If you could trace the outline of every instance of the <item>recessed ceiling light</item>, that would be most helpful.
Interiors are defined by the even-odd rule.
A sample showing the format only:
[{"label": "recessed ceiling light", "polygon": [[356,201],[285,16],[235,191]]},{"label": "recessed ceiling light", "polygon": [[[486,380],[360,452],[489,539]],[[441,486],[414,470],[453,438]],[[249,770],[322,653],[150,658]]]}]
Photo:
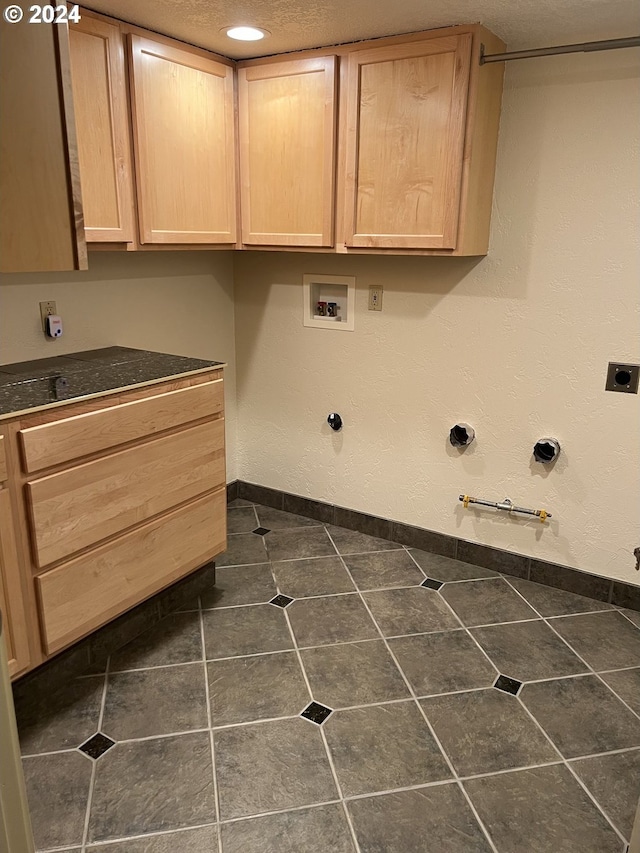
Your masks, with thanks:
[{"label": "recessed ceiling light", "polygon": [[236,26],[223,29],[227,36],[233,39],[247,41],[256,41],[261,39],[268,35],[268,31],[260,28],[249,26]]}]

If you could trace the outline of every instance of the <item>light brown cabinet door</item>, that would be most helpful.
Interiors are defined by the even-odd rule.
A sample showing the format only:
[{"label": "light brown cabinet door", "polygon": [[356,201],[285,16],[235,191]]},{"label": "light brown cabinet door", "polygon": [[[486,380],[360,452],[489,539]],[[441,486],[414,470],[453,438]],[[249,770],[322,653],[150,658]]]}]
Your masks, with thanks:
[{"label": "light brown cabinet door", "polygon": [[68,28],[66,24],[30,24],[26,13],[23,20],[15,25],[0,18],[0,187],[0,272],[62,271],[87,268],[87,255],[84,231],[69,64]]},{"label": "light brown cabinet door", "polygon": [[240,130],[240,165],[242,188],[242,241],[249,245],[333,246],[334,170],[336,124],[336,57],[329,56],[239,68],[238,73]]},{"label": "light brown cabinet door", "polygon": [[456,245],[459,212],[467,95],[472,35],[463,35],[436,38],[355,52],[349,56],[345,191],[345,241],[347,246],[386,248],[453,249]]},{"label": "light brown cabinet door", "polygon": [[24,603],[21,585],[21,575],[17,552],[9,491],[7,487],[8,472],[6,438],[0,435],[0,609],[3,615],[4,634],[6,642],[10,675],[14,676],[29,666],[30,659]]},{"label": "light brown cabinet door", "polygon": [[233,67],[178,47],[130,35],[134,141],[141,243],[232,244],[236,238]]},{"label": "light brown cabinet door", "polygon": [[133,238],[133,188],[130,149],[130,137],[125,68],[124,38],[117,26],[83,15],[79,23],[70,26],[70,49],[73,91],[83,199],[86,239],[93,242],[131,242]]},{"label": "light brown cabinet door", "polygon": [[0,608],[3,614],[10,676],[14,676],[27,668],[30,662],[25,613],[20,580],[20,571],[17,554],[11,512],[9,491],[0,487]]}]

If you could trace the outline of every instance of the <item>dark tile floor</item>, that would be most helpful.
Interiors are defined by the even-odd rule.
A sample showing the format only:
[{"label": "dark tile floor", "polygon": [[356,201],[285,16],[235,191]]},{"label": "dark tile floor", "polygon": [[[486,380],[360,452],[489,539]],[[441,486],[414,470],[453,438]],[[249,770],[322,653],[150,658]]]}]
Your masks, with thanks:
[{"label": "dark tile floor", "polygon": [[272,509],[236,501],[229,510],[229,548],[218,562],[217,586],[109,660],[105,672],[80,677],[48,702],[18,709],[24,765],[38,850],[121,853],[443,853],[623,853],[640,793],[640,628],[638,615],[578,596]]}]

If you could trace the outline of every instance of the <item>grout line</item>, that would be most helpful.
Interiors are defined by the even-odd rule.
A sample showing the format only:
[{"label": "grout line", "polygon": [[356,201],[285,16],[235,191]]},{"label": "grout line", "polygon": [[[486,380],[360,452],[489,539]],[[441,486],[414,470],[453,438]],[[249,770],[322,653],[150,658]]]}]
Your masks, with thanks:
[{"label": "grout line", "polygon": [[437,787],[442,787],[448,785],[452,785],[458,787],[455,779],[450,778],[430,782],[407,786],[386,790],[374,791],[366,793],[353,795],[349,795],[345,798],[347,803],[370,798],[385,796],[392,794]]},{"label": "grout line", "polygon": [[288,558],[280,560],[271,560],[270,562],[274,564],[297,562],[305,561],[318,561],[328,559],[334,559],[340,555],[334,554],[327,554],[329,555],[318,556],[300,557],[292,558]]},{"label": "grout line", "polygon": [[[396,551],[405,550],[399,544],[397,548],[377,550],[367,551],[359,551],[341,555],[332,539],[332,544],[336,551],[336,554],[328,554],[315,557],[301,557],[287,558],[280,560],[272,560],[273,563],[286,563],[312,559],[316,560],[339,557],[342,558],[349,558],[359,556],[367,556],[375,554],[384,554]],[[331,538],[329,533],[326,529],[327,525],[324,525],[325,533]]]},{"label": "grout line", "polygon": [[637,669],[640,670],[640,662],[636,664],[631,666],[610,669],[604,670],[598,670],[598,674],[602,676],[607,674],[619,672],[623,672]]},{"label": "grout line", "polygon": [[[204,828],[217,826],[216,821],[208,823],[185,827],[179,827],[166,830],[160,830],[147,833],[130,836],[114,838],[91,842],[91,847],[96,846],[100,847],[124,842],[168,836],[174,834],[183,833]],[[47,851],[38,851],[38,853],[51,853],[48,849]]]},{"label": "grout line", "polygon": [[573,763],[594,758],[605,757],[611,755],[623,754],[629,752],[640,751],[640,745],[635,745],[637,746],[628,747],[584,755],[568,758],[567,757],[566,762]]},{"label": "grout line", "polygon": [[[321,724],[318,727],[334,782],[345,816],[356,851],[360,853],[360,848],[352,821],[345,804],[342,790],[326,737],[326,736]],[[283,608],[285,618],[292,640],[298,661],[311,701],[314,701],[312,688],[306,672],[294,632],[291,623],[287,608]],[[280,593],[280,588],[271,566],[272,576],[278,593]]]},{"label": "grout line", "polygon": [[[259,725],[266,723],[291,720],[299,718],[301,712],[291,715],[286,715],[274,717],[262,718],[239,722],[218,725],[214,725],[211,729],[215,732],[223,731],[234,728],[241,728],[250,726]],[[302,711],[310,703],[309,702],[300,710]]]},{"label": "grout line", "polygon": [[45,751],[46,752],[38,753],[22,754],[21,757],[22,760],[28,760],[33,758],[50,756],[75,752],[82,754],[78,748],[79,747],[70,747],[65,749]]},{"label": "grout line", "polygon": [[71,681],[82,680],[99,679],[103,679],[105,675],[106,671],[106,662],[105,664],[105,668],[102,672],[98,672],[88,673],[86,671],[78,675],[71,676]]},{"label": "grout line", "polygon": [[[200,604],[199,620],[200,626],[200,634],[205,693],[208,733],[210,749],[214,804],[216,822],[219,822],[220,814],[219,800],[216,771],[214,745],[210,698],[210,688],[209,684],[204,627],[203,611]],[[220,834],[217,832],[218,852],[222,853]]]},{"label": "grout line", "polygon": [[[476,624],[467,626],[462,623],[464,629],[468,631],[474,629],[492,627],[499,627],[505,625],[511,625],[527,623],[534,621],[541,621],[541,618],[537,616],[530,617],[532,618],[500,622]],[[446,601],[444,596],[441,597]],[[440,593],[440,590],[435,591]]]},{"label": "grout line", "polygon": [[[489,833],[472,803],[458,776],[453,764],[449,757],[422,707],[410,682],[399,663],[388,642],[373,615],[362,593],[360,593],[361,599],[379,633],[388,653],[394,662],[410,693],[434,740],[441,752],[453,777],[476,819],[481,830],[484,834],[493,853],[498,853]],[[343,558],[344,565],[353,582],[353,577],[346,563]],[[331,535],[327,532],[332,542]]]},{"label": "grout line", "polygon": [[465,782],[477,779],[488,778],[527,770],[531,770],[554,766],[563,766],[563,761],[561,757],[556,760],[552,760],[545,762],[530,765],[513,767],[490,772],[471,774],[461,777],[461,781]]},{"label": "grout line", "polygon": [[[317,556],[299,557],[293,557],[275,560],[270,558],[265,553],[265,559],[258,562],[245,563],[222,565],[217,565],[217,569],[232,568],[237,568],[247,566],[263,565],[268,562],[275,563],[287,563],[311,560],[333,559],[337,556],[349,558],[359,556],[367,556],[373,554],[383,554],[395,551],[406,550],[403,545],[396,548],[371,551],[361,551],[345,554],[340,554],[334,544],[336,550],[336,554],[328,554]],[[496,580],[495,576],[490,578],[479,578],[473,580]],[[245,535],[249,534],[228,534],[228,538],[235,536]],[[303,530],[311,528],[290,528],[288,530]],[[267,535],[260,537],[264,541]],[[424,574],[424,570],[419,566],[418,567]],[[325,531],[329,534],[324,524]],[[280,532],[271,530],[268,532]]]},{"label": "grout line", "polygon": [[424,576],[425,579],[429,577],[429,576],[424,569],[417,561],[412,554],[410,549],[406,546],[403,546],[406,552],[412,561]]},{"label": "grout line", "polygon": [[37,848],[36,853],[67,853],[68,850],[71,853],[76,853],[82,848],[76,846],[69,847],[65,846],[63,847]]},{"label": "grout line", "polygon": [[609,607],[604,609],[582,611],[577,613],[557,614],[542,616],[543,619],[553,621],[561,619],[566,619],[589,616],[598,614],[615,612],[615,608]]},{"label": "grout line", "polygon": [[461,578],[453,580],[442,580],[441,578],[429,575],[428,576],[430,579],[435,580],[447,585],[460,584],[472,582],[489,581],[499,579],[501,575],[488,576],[484,577],[468,578]]},{"label": "grout line", "polygon": [[[87,847],[90,819],[97,766],[97,761],[93,759],[85,815],[81,846],[81,853],[85,853]],[[109,678],[110,664],[111,659],[109,655],[106,661],[102,694],[97,726],[97,732],[101,732],[103,726]]]},{"label": "grout line", "polygon": [[536,684],[569,679],[574,679],[593,676],[591,671],[584,671],[582,672],[577,672],[554,676],[546,678],[540,678],[527,680],[527,679],[521,681],[522,685]]},{"label": "grout line", "polygon": [[248,821],[259,818],[301,811],[308,809],[312,809],[324,807],[328,805],[338,805],[341,801],[337,798],[315,803],[292,807],[284,809],[279,809],[263,812],[256,814],[246,815],[221,821],[219,825],[229,825]]},{"label": "grout line", "polygon": [[360,853],[361,849],[359,843],[351,817],[346,805],[344,794],[342,790],[329,745],[322,725],[318,726],[329,764],[340,799],[343,810],[356,851]]},{"label": "grout line", "polygon": [[153,671],[163,669],[168,669],[198,665],[202,661],[198,660],[191,660],[178,663],[166,664],[158,664],[146,667],[135,667],[128,669],[122,669],[110,670],[110,676],[140,672]]},{"label": "grout line", "polygon": [[[621,609],[615,606],[614,605],[614,609],[622,615],[627,621],[631,622],[632,625],[640,630],[640,626],[633,621],[628,615],[625,611],[625,610],[629,608],[623,609]],[[633,612],[637,612],[639,611],[635,611]]]},{"label": "grout line", "polygon": [[195,734],[208,733],[209,729],[205,727],[197,728],[173,732],[159,733],[152,735],[134,738],[118,739],[117,743],[120,744],[139,743],[154,740],[158,740]]}]

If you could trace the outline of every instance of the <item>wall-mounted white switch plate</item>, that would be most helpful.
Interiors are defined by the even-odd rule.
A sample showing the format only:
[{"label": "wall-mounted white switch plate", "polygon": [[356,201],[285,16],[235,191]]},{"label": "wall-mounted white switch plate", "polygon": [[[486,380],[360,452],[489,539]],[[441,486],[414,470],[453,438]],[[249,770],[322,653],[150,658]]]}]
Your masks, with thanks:
[{"label": "wall-mounted white switch plate", "polygon": [[382,309],[383,286],[370,286],[369,291],[368,310],[381,311]]}]

